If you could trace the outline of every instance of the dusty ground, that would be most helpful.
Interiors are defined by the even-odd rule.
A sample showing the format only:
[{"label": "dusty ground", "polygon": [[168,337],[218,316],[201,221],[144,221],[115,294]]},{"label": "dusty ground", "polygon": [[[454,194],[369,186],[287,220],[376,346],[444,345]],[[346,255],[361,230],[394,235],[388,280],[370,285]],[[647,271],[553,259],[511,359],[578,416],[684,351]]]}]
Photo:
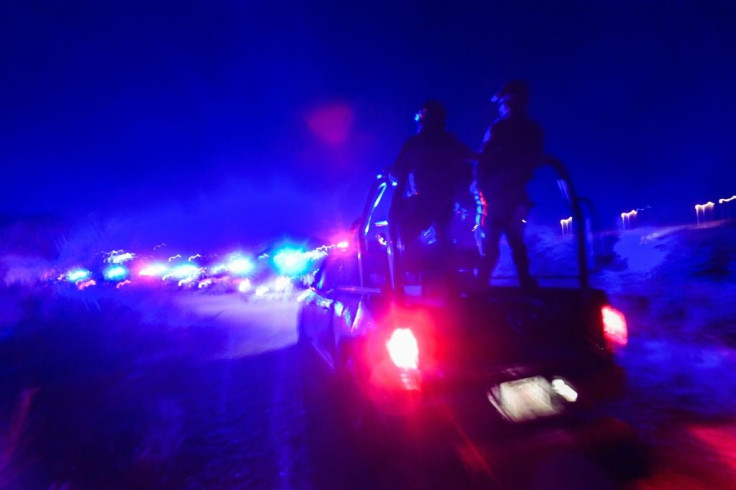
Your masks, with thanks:
[{"label": "dusty ground", "polygon": [[[293,301],[245,301],[236,295],[210,295],[187,291],[100,287],[82,292],[56,285],[0,287],[3,306],[0,313],[0,488],[20,489],[153,488],[418,488],[513,487],[508,479],[500,482],[478,463],[471,474],[453,463],[442,469],[418,466],[412,455],[388,452],[379,457],[357,452],[337,430],[335,420],[342,403],[294,347],[297,304]],[[619,359],[630,375],[627,398],[611,408],[612,413],[635,428],[650,465],[650,473],[624,486],[636,489],[732,488],[736,476],[736,386],[732,374],[736,368],[733,315],[734,257],[722,231],[673,232],[669,234],[625,236],[619,240],[619,255],[629,260],[623,270],[611,271],[606,286],[616,304],[630,315],[631,341]],[[560,454],[530,480],[548,483],[559,477],[560,469],[580,475],[587,473],[575,455]]]}]

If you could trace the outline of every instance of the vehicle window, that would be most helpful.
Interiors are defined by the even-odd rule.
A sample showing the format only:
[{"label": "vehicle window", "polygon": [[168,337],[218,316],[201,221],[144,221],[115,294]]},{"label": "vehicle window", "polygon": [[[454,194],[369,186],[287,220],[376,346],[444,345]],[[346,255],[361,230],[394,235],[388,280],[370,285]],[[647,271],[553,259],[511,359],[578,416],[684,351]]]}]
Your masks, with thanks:
[{"label": "vehicle window", "polygon": [[344,254],[345,256],[343,260],[343,266],[341,270],[341,286],[351,286],[355,287],[360,286],[360,278],[358,260],[357,255],[353,254]]},{"label": "vehicle window", "polygon": [[323,291],[327,291],[339,287],[351,286],[355,287],[360,285],[358,262],[357,256],[353,254],[338,251],[327,258],[317,273],[315,279],[316,288]]},{"label": "vehicle window", "polygon": [[315,275],[315,288],[321,291],[326,291],[335,288],[334,279],[335,273],[331,258],[327,257],[323,262],[320,268]]}]

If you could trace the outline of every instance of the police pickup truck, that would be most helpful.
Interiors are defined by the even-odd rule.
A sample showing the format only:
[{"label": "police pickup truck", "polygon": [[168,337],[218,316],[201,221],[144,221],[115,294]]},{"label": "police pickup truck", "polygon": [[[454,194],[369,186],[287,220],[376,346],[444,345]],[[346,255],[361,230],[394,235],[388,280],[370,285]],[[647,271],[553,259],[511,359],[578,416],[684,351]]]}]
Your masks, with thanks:
[{"label": "police pickup truck", "polygon": [[298,321],[298,343],[325,363],[346,399],[342,409],[353,412],[350,418],[359,437],[375,438],[377,421],[391,424],[391,431],[411,429],[425,434],[442,425],[454,427],[463,434],[487,434],[540,433],[542,427],[580,427],[579,420],[589,420],[603,402],[622,397],[625,372],[615,363],[615,350],[627,342],[626,318],[610,304],[605,293],[589,285],[584,221],[581,206],[568,182],[567,188],[574,233],[570,238],[577,262],[573,285],[547,286],[543,283],[529,291],[512,284],[462,287],[462,276],[472,277],[472,266],[458,259],[458,286],[435,295],[422,281],[422,276],[409,268],[401,277],[393,277],[392,257],[402,252],[400,244],[392,243],[388,210],[396,188],[389,176],[378,176],[370,191],[351,244],[331,251],[316,274],[314,284],[302,295]]}]

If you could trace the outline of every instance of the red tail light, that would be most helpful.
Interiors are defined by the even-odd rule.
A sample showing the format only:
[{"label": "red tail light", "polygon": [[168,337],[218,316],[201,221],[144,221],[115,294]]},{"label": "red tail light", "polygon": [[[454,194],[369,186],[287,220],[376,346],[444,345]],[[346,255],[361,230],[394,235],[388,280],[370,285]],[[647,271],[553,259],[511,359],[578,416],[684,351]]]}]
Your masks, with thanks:
[{"label": "red tail light", "polygon": [[603,306],[601,310],[603,323],[604,335],[607,342],[611,348],[626,346],[628,340],[628,331],[626,319],[623,313],[609,306]]},{"label": "red tail light", "polygon": [[405,369],[418,369],[418,364],[419,350],[416,338],[411,330],[407,328],[398,328],[394,330],[386,344],[386,346],[392,361],[398,368]]}]

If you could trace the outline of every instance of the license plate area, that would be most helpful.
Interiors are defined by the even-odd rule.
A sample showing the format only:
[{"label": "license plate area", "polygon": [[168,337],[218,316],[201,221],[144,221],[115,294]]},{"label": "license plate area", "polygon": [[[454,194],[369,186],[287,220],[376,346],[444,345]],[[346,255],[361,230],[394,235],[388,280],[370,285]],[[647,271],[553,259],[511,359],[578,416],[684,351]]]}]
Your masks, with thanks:
[{"label": "license plate area", "polygon": [[489,401],[504,418],[513,422],[524,422],[552,416],[561,413],[564,409],[564,405],[554,391],[550,382],[542,376],[525,378],[501,383],[488,391],[487,396]]}]

